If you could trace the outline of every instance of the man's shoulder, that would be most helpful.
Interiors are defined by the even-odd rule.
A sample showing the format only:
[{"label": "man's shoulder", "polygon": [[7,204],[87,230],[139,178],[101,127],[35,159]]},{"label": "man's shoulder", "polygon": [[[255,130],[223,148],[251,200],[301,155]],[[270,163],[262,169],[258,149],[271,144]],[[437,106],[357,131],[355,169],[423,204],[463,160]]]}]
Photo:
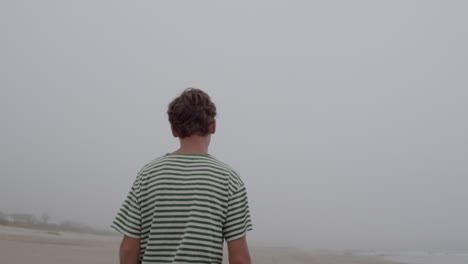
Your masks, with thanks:
[{"label": "man's shoulder", "polygon": [[233,174],[237,175],[237,172],[228,164],[220,160],[215,157],[210,155],[211,160],[217,164],[219,166],[223,168],[228,172],[231,174]]},{"label": "man's shoulder", "polygon": [[239,174],[228,164],[211,155],[185,155],[171,154],[169,153],[158,157],[145,164],[140,170],[139,175],[146,175],[158,170],[160,168],[165,166],[187,168],[195,166],[203,167],[214,170],[222,174],[228,175],[231,177],[239,178]]},{"label": "man's shoulder", "polygon": [[209,171],[211,175],[220,177],[227,184],[230,194],[234,193],[244,185],[244,184],[238,172],[233,167],[226,163],[211,155],[188,155],[166,154],[154,159],[144,165],[140,171],[139,174],[140,181],[146,182],[148,180],[152,178],[162,169],[176,170],[184,170],[196,167],[199,169],[205,169]]},{"label": "man's shoulder", "polygon": [[165,155],[164,155],[153,159],[142,166],[140,170],[139,175],[143,175],[146,174],[153,169],[159,165],[164,161]]},{"label": "man's shoulder", "polygon": [[234,192],[241,187],[244,186],[244,182],[243,182],[239,173],[228,164],[221,161],[215,158],[219,164],[225,168],[228,173],[228,183],[230,192]]}]

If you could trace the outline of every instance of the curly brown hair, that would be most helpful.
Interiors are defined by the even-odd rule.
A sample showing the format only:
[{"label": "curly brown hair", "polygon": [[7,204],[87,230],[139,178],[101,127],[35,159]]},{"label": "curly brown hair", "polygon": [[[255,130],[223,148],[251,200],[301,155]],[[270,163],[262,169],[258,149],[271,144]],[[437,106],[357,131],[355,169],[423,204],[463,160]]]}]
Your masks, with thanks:
[{"label": "curly brown hair", "polygon": [[183,138],[194,135],[205,136],[209,134],[209,127],[214,122],[216,114],[216,106],[211,100],[208,94],[199,89],[193,88],[189,88],[185,90],[169,104],[167,113],[169,121],[173,130],[176,132],[179,138]]}]

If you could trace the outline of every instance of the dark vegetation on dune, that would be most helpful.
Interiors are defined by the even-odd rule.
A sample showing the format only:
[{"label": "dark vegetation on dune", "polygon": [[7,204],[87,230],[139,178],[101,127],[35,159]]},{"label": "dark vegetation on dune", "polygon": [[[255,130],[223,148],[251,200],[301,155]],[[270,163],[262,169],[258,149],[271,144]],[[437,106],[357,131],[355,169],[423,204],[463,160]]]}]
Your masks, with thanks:
[{"label": "dark vegetation on dune", "polygon": [[35,229],[39,229],[54,232],[66,231],[83,233],[106,234],[112,234],[112,232],[104,231],[96,229],[86,224],[81,223],[73,221],[68,221],[52,222],[51,218],[48,214],[44,214],[37,216],[33,214],[23,213],[18,213],[8,214],[0,211],[0,225]]}]

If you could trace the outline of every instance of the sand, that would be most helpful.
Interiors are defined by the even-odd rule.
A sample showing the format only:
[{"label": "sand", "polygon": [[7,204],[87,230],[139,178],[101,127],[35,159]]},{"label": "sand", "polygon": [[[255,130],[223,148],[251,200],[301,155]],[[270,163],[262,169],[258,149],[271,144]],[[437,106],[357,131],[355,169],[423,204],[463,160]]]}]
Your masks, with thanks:
[{"label": "sand", "polygon": [[[29,263],[32,264],[61,264],[65,263],[69,264],[88,263],[105,264],[118,263],[118,248],[121,236],[117,235],[105,235],[89,234],[66,232],[50,232],[42,230],[27,229],[7,226],[0,226],[0,263],[19,264]],[[253,263],[258,264],[273,264],[277,263],[286,264],[375,264],[388,264],[395,263],[376,258],[356,256],[348,254],[319,252],[313,252],[309,253],[288,249],[270,248],[253,246],[251,249]],[[222,263],[228,263],[226,260]]]}]

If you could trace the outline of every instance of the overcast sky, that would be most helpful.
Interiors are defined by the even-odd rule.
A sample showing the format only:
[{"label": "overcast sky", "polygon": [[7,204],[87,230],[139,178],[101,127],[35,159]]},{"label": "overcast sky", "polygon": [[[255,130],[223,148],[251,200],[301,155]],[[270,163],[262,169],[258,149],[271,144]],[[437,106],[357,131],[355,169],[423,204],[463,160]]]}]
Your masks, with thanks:
[{"label": "overcast sky", "polygon": [[218,130],[212,139],[211,153],[235,168],[247,184],[255,229],[249,236],[252,242],[296,247],[337,249],[350,248],[401,249],[460,248],[468,244],[468,4],[464,1],[74,1],[0,1],[0,122],[0,212],[48,213],[57,221],[68,219],[107,228],[121,204],[141,166],[153,159],[178,148],[178,141],[171,136],[166,114],[166,105],[186,87],[196,87],[208,91],[218,108]]}]

